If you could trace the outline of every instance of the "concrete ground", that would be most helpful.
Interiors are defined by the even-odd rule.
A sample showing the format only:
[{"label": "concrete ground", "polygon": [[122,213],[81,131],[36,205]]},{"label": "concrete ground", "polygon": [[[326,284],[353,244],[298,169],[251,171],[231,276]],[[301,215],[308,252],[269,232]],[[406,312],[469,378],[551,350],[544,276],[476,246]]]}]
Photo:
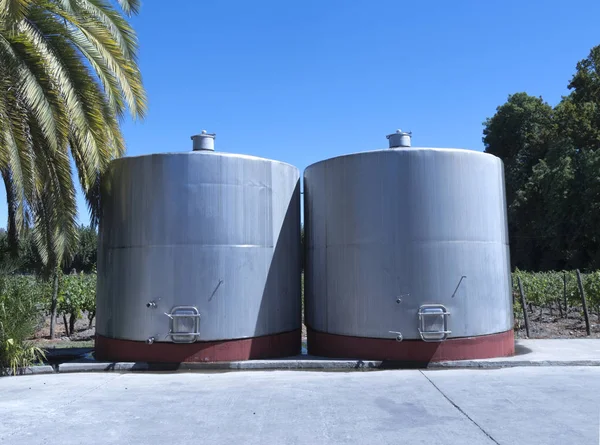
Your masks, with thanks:
[{"label": "concrete ground", "polygon": [[[335,359],[311,356],[304,354],[288,358],[214,363],[188,363],[165,365],[159,365],[140,362],[119,362],[115,363],[95,361],[91,353],[92,349],[73,349],[50,350],[47,356],[53,365],[38,366],[21,370],[21,374],[69,373],[74,372],[111,371],[121,372],[125,371],[190,370],[202,371],[213,370],[325,370],[332,371],[389,369],[406,368],[408,364],[384,362],[375,360]],[[516,352],[514,356],[488,359],[434,362],[422,366],[429,369],[466,368],[498,368],[532,366],[600,366],[600,339],[529,339],[516,341]]]},{"label": "concrete ground", "polygon": [[36,375],[0,378],[0,444],[147,444],[298,444],[503,444],[599,444],[600,367],[537,367],[499,369],[406,370],[361,372],[264,371],[216,373],[88,373]]},{"label": "concrete ground", "polygon": [[527,366],[600,366],[600,339],[520,339],[515,341],[515,355],[510,357],[501,357],[488,359],[456,361],[433,364],[433,367],[480,367],[485,368]]}]

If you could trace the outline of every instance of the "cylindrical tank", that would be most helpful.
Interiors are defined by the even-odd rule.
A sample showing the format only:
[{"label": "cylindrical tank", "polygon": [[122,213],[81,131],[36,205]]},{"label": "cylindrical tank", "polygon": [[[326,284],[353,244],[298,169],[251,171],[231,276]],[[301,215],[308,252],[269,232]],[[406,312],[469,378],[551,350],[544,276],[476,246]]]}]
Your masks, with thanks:
[{"label": "cylindrical tank", "polygon": [[308,352],[313,355],[418,362],[502,356],[514,354],[513,320],[503,164],[498,157],[470,150],[400,147],[336,157],[310,165],[304,174],[305,252],[305,316],[308,332]]},{"label": "cylindrical tank", "polygon": [[200,361],[223,361],[286,356],[299,354],[301,341],[301,305],[300,198],[298,169],[285,163],[256,157],[212,151],[214,136],[205,132],[194,137],[194,151],[121,158],[112,162],[102,184],[102,212],[99,232],[96,357],[101,360],[167,362]]}]

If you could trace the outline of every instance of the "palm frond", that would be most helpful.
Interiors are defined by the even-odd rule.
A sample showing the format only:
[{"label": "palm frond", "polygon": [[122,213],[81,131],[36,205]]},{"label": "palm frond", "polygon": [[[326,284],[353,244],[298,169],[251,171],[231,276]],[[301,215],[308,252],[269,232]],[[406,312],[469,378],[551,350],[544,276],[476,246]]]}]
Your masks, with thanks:
[{"label": "palm frond", "polygon": [[140,1],[138,0],[117,0],[120,6],[127,15],[135,14],[139,14]]},{"label": "palm frond", "polygon": [[[127,45],[121,45],[118,38],[111,31],[111,27],[107,27],[101,22],[85,15],[70,15],[64,10],[55,6],[47,6],[48,10],[68,23],[67,29],[70,33],[68,37],[81,51],[84,56],[92,56],[88,59],[91,64],[102,67],[102,71],[98,75],[109,79],[108,73],[116,79],[116,84],[134,117],[143,117],[147,108],[145,92],[143,88],[141,76],[137,63],[137,44],[134,37],[127,37]],[[118,28],[123,35],[129,36],[134,32],[124,20]],[[45,20],[36,19],[36,23],[42,23],[48,26],[51,22],[47,16]],[[52,32],[60,33],[61,29],[54,24]],[[82,3],[88,3],[93,0],[81,0]],[[115,94],[117,89],[111,89],[111,94]],[[107,88],[107,82],[103,81],[105,88]]]},{"label": "palm frond", "polygon": [[33,236],[40,255],[46,267],[55,267],[70,251],[76,239],[76,204],[71,159],[86,197],[93,225],[97,223],[100,212],[100,191],[101,178],[111,160],[124,154],[125,146],[119,123],[127,109],[133,117],[143,117],[148,106],[137,61],[137,41],[135,33],[123,15],[137,14],[140,0],[117,0],[123,12],[119,12],[109,0],[0,0],[0,172],[6,188],[9,211],[9,229],[17,234],[33,223]]},{"label": "palm frond", "polygon": [[27,138],[28,127],[25,122],[26,110],[16,99],[15,90],[6,90],[4,97],[11,108],[4,109],[2,118],[4,125],[2,129],[4,144],[1,149],[6,157],[6,162],[1,169],[6,172],[11,181],[12,189],[7,191],[8,207],[14,209],[14,218],[9,219],[8,231],[16,230],[18,234],[23,231],[29,222],[28,203],[35,197],[34,188],[35,174],[33,166],[33,154]]},{"label": "palm frond", "polygon": [[65,256],[69,256],[77,243],[75,190],[73,185],[71,167],[67,152],[53,150],[39,141],[42,140],[40,130],[33,118],[30,122],[30,129],[32,140],[37,140],[37,147],[35,167],[39,179],[36,184],[37,195],[35,201],[34,236],[38,242],[38,249],[45,264],[59,264]]},{"label": "palm frond", "polygon": [[103,26],[110,34],[113,39],[118,45],[122,53],[129,58],[136,59],[137,49],[137,39],[135,33],[129,24],[108,2],[101,0],[81,0],[74,2],[77,6],[75,10],[83,20],[75,20],[75,16],[69,21],[74,24],[78,21],[80,27],[82,23],[88,22]]},{"label": "palm frond", "polygon": [[[53,149],[58,149],[61,144],[60,137],[66,138],[66,127],[59,131],[58,125],[62,124],[62,119],[57,119],[60,115],[55,114],[52,108],[57,102],[55,97],[52,105],[45,92],[51,93],[53,89],[48,84],[42,85],[39,80],[44,80],[43,73],[33,73],[31,67],[40,69],[39,60],[29,64],[27,62],[36,57],[36,54],[26,40],[16,37],[11,43],[0,34],[0,60],[4,66],[14,72],[15,87],[20,93],[20,98],[39,121],[45,138]],[[19,43],[24,50],[20,55],[16,47]]]},{"label": "palm frond", "polygon": [[29,7],[33,2],[33,0],[0,0],[0,20],[4,21],[4,22],[9,24],[9,26],[14,24],[18,22],[23,19],[26,15]]}]

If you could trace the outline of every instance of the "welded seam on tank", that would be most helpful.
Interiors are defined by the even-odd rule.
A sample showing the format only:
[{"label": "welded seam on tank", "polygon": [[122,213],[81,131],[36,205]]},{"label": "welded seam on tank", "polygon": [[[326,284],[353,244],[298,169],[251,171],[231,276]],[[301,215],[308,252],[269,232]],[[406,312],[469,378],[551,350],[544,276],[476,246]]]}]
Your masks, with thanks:
[{"label": "welded seam on tank", "polygon": [[215,158],[229,158],[267,162],[273,164],[278,164],[291,167],[297,170],[299,169],[295,166],[286,162],[257,156],[217,151],[210,151],[196,150],[198,151],[174,152],[169,152],[146,154],[131,156],[127,156],[113,160],[113,165],[128,163],[141,159],[153,158],[168,158],[176,156],[209,156]]},{"label": "welded seam on tank", "polygon": [[389,156],[388,153],[394,155],[403,154],[406,156],[421,156],[430,152],[441,152],[449,154],[466,154],[472,157],[474,155],[479,157],[484,156],[489,160],[499,159],[490,154],[474,150],[448,147],[449,148],[439,147],[402,147],[393,149],[387,148],[377,149],[366,151],[350,153],[336,156],[319,161],[312,164],[307,167],[306,170],[312,169],[314,167],[334,161],[346,160],[346,158],[357,159],[361,156],[369,156],[378,155]]},{"label": "welded seam on tank", "polygon": [[498,445],[501,445],[498,441],[486,431],[472,418],[451,399],[421,370],[418,370],[432,385],[448,402],[452,405],[464,416],[471,422],[484,434],[493,442]]},{"label": "welded seam on tank", "polygon": [[[416,244],[481,244],[504,245],[508,245],[508,243],[501,241],[489,241],[467,240],[432,240],[426,241],[416,240],[412,240],[407,243]],[[343,242],[332,244],[327,244],[327,246],[367,246],[380,245],[387,246],[390,244],[384,241],[378,242],[368,241],[363,242]],[[315,247],[310,245],[308,249],[322,248],[321,246]]]},{"label": "welded seam on tank", "polygon": [[103,246],[109,249],[117,250],[124,249],[134,249],[164,247],[193,246],[210,247],[208,248],[221,247],[248,248],[273,248],[273,245],[249,244],[213,244],[195,243],[181,242],[183,243],[159,244],[147,244],[135,245],[113,246]]}]

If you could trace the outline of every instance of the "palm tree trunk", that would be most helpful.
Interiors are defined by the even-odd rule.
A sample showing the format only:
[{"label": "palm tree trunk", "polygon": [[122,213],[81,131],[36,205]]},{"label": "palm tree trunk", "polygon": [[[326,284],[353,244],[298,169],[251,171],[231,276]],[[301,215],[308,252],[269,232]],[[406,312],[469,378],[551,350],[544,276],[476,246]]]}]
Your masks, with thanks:
[{"label": "palm tree trunk", "polygon": [[54,269],[53,278],[53,287],[51,305],[51,309],[50,332],[50,339],[55,339],[55,328],[56,320],[57,302],[59,283],[58,272]]}]

